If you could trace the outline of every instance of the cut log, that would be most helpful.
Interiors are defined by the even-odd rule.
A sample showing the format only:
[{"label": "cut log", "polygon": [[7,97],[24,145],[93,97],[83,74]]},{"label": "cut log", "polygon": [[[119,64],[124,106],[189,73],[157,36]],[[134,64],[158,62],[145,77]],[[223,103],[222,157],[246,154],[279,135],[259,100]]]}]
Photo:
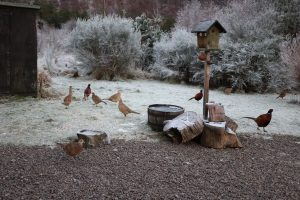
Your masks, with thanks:
[{"label": "cut log", "polygon": [[225,115],[226,127],[230,128],[233,132],[237,132],[236,131],[238,127],[238,124],[233,120],[229,117]]},{"label": "cut log", "polygon": [[77,133],[78,139],[83,139],[85,141],[84,146],[86,148],[99,146],[102,143],[106,143],[110,144],[110,141],[107,134],[106,133],[102,131],[88,130],[82,130]]},{"label": "cut log", "polygon": [[207,103],[206,105],[208,108],[209,116],[208,121],[213,122],[224,122],[225,120],[225,113],[223,105],[214,103]]},{"label": "cut log", "polygon": [[195,112],[189,111],[182,114],[171,120],[169,120],[165,121],[165,125],[163,129],[163,130],[168,136],[172,138],[174,142],[185,143],[191,140],[202,133],[203,131],[203,126],[204,128],[203,122],[200,116]]},{"label": "cut log", "polygon": [[230,128],[226,128],[225,126],[226,122],[207,122],[205,123],[204,124],[204,130],[200,138],[200,143],[202,146],[219,149],[230,147],[233,148],[241,148],[242,146],[240,142],[235,133]]}]

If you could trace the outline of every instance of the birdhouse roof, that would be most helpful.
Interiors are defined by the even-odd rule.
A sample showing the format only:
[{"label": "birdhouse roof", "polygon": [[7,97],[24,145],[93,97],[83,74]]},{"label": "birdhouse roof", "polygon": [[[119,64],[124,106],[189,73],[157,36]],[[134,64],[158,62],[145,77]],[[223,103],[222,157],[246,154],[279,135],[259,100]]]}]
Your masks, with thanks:
[{"label": "birdhouse roof", "polygon": [[19,3],[5,2],[0,2],[0,6],[14,7],[21,8],[36,9],[40,9],[40,6],[27,4],[23,3]]},{"label": "birdhouse roof", "polygon": [[204,33],[208,32],[211,27],[215,26],[219,29],[220,33],[226,33],[226,31],[220,23],[216,20],[205,20],[207,21],[202,21],[190,32],[195,33]]}]

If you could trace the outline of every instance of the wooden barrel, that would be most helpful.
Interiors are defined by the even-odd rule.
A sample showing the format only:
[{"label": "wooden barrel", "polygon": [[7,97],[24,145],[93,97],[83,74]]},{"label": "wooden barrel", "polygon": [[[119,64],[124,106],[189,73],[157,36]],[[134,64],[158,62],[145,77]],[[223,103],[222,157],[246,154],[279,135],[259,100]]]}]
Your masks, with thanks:
[{"label": "wooden barrel", "polygon": [[180,107],[180,106],[164,104],[153,104],[148,107],[148,123],[152,129],[152,130],[159,131],[163,131],[164,123],[165,120],[169,120],[173,119],[184,112],[184,108]]}]

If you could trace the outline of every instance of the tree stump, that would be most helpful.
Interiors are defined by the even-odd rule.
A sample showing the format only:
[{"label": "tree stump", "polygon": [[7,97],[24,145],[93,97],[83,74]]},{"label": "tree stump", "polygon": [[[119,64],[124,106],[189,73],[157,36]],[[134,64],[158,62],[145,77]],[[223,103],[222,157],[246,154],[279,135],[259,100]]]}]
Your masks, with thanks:
[{"label": "tree stump", "polygon": [[84,146],[86,148],[99,146],[101,143],[105,143],[110,144],[110,141],[106,133],[101,131],[89,130],[82,130],[77,133],[78,139],[83,139],[85,141]]},{"label": "tree stump", "polygon": [[225,120],[225,113],[223,105],[214,103],[207,103],[206,106],[208,107],[209,115],[208,121],[213,122],[224,122]]},{"label": "tree stump", "polygon": [[164,132],[170,137],[171,137],[174,142],[185,143],[191,140],[201,134],[203,131],[204,126],[201,117],[195,112],[189,111],[182,114],[171,120],[167,120],[163,129]]},{"label": "tree stump", "polygon": [[205,123],[204,124],[204,130],[200,137],[200,143],[202,146],[219,149],[230,147],[233,148],[241,148],[242,146],[240,142],[235,133],[229,128],[225,128],[226,122],[207,122]]}]

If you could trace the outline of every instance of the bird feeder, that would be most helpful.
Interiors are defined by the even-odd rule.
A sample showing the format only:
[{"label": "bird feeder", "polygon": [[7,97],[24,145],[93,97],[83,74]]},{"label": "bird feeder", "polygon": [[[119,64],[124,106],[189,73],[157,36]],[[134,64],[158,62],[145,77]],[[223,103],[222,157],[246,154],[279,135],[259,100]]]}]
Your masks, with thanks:
[{"label": "bird feeder", "polygon": [[218,50],[219,48],[219,43],[220,33],[226,33],[226,31],[220,23],[216,20],[207,20],[205,21],[201,21],[192,31],[192,33],[196,33],[197,34],[197,38],[198,48],[208,50]]},{"label": "bird feeder", "polygon": [[210,74],[209,72],[211,62],[210,61],[210,51],[213,50],[219,50],[219,41],[220,33],[226,33],[226,31],[222,26],[217,20],[205,20],[207,21],[202,21],[190,32],[198,34],[197,35],[197,41],[198,47],[200,50],[204,50],[206,51],[201,51],[198,56],[199,60],[203,62],[205,62],[204,69],[204,88],[203,109],[203,116],[206,121],[208,118],[208,109],[206,105],[208,103],[209,95],[209,78]]}]

